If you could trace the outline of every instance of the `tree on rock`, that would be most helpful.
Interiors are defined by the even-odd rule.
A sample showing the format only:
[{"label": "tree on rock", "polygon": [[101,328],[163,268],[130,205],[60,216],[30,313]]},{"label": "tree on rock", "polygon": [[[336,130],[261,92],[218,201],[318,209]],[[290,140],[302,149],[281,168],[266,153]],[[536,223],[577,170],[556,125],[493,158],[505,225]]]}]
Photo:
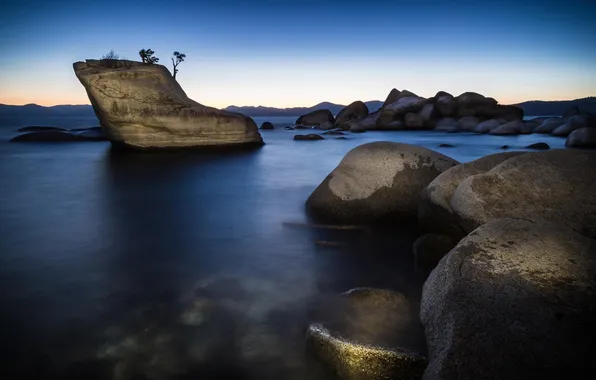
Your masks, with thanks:
[{"label": "tree on rock", "polygon": [[143,63],[149,64],[153,64],[159,62],[159,58],[153,56],[154,52],[153,50],[149,49],[142,49],[138,52],[141,58]]},{"label": "tree on rock", "polygon": [[178,71],[177,66],[182,62],[183,62],[186,56],[185,54],[182,54],[176,51],[173,53],[174,57],[175,58],[170,58],[172,59],[173,69],[173,78],[175,79]]}]

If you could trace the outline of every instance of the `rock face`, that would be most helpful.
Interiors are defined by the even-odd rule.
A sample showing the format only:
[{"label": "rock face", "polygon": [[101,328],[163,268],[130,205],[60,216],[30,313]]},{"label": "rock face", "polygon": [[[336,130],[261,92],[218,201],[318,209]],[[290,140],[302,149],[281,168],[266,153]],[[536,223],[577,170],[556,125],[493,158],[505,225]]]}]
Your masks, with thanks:
[{"label": "rock face", "polygon": [[404,120],[405,124],[408,129],[420,129],[424,128],[424,119],[419,114],[413,113],[408,113],[407,115],[406,113]]},{"label": "rock face", "polygon": [[592,151],[567,149],[523,154],[509,159],[486,173],[472,176],[463,180],[456,189],[450,204],[460,226],[467,233],[492,220],[506,218],[542,219],[563,224],[587,236],[596,238],[596,193],[594,189],[594,178],[596,178],[596,152]]},{"label": "rock face", "polygon": [[433,180],[429,185],[425,187],[421,193],[421,199],[418,210],[418,218],[420,227],[430,232],[434,232],[449,235],[454,237],[458,240],[464,237],[468,232],[461,227],[455,215],[451,206],[451,200],[456,190],[462,181],[469,177],[487,172],[507,160],[525,153],[526,152],[507,152],[489,155],[473,161],[455,166],[442,173]]},{"label": "rock face", "polygon": [[329,122],[333,124],[335,120],[332,114],[329,110],[326,109],[322,110],[316,110],[301,116],[297,119],[295,124],[299,125],[310,126],[319,126],[324,123]]},{"label": "rock face", "polygon": [[[368,130],[372,130],[377,129],[377,121],[379,117],[380,113],[379,111],[371,113],[370,114],[361,120],[360,119],[357,123],[361,125],[364,129]],[[341,128],[348,129],[345,125]]]},{"label": "rock face", "polygon": [[137,148],[173,148],[249,144],[262,144],[262,140],[255,122],[250,118],[243,115],[224,111],[202,105],[188,98],[184,91],[165,66],[129,61],[114,61],[109,66],[98,60],[88,60],[84,62],[77,62],[73,65],[76,76],[84,87],[105,134],[112,143]]},{"label": "rock face", "polygon": [[458,162],[446,156],[428,149],[404,144],[388,142],[374,142],[361,145],[351,150],[310,196],[305,204],[311,214],[321,219],[339,223],[364,223],[388,220],[397,221],[416,217],[420,191],[438,175],[449,168],[458,164]]},{"label": "rock face", "polygon": [[481,379],[487,380],[564,379],[582,378],[595,371],[596,311],[596,242],[559,225],[516,219],[500,219],[484,225],[465,238],[444,258],[430,275],[423,288],[421,315],[429,350],[429,364],[424,373],[424,380]]},{"label": "rock face", "polygon": [[584,127],[574,131],[567,137],[566,144],[567,148],[568,147],[596,148],[596,128]]},{"label": "rock face", "polygon": [[451,94],[444,92],[440,92],[435,95],[435,105],[440,115],[444,117],[449,117],[454,116],[457,106],[455,99]]},{"label": "rock face", "polygon": [[449,235],[433,233],[428,233],[418,238],[413,244],[413,250],[415,257],[416,266],[421,269],[428,271],[434,269],[441,259],[457,244],[458,240]]},{"label": "rock face", "polygon": [[307,332],[307,347],[320,359],[332,368],[344,380],[379,380],[393,378],[419,380],[426,365],[426,359],[420,355],[399,347],[394,343],[399,342],[400,333],[407,329],[411,322],[411,306],[403,294],[384,289],[358,288],[342,294],[343,302],[335,312],[336,316],[324,322],[311,325]]},{"label": "rock face", "polygon": [[360,101],[355,101],[341,110],[338,114],[335,121],[336,125],[341,125],[350,121],[355,120],[360,120],[368,116],[369,112],[368,108],[364,102]]},{"label": "rock face", "polygon": [[432,103],[426,103],[419,112],[419,114],[423,121],[425,127],[430,128],[434,128],[436,121],[439,117],[439,112],[436,106]]}]

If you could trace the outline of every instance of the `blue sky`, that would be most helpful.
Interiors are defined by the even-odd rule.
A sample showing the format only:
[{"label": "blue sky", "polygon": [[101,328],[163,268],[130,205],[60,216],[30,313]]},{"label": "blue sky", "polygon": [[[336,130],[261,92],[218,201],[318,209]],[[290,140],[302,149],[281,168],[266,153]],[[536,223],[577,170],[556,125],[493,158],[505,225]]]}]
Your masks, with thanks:
[{"label": "blue sky", "polygon": [[99,57],[112,49],[129,59],[138,59],[138,49],[151,47],[168,67],[172,51],[177,50],[187,54],[187,61],[179,66],[178,80],[190,97],[201,103],[217,107],[232,105],[264,105],[280,107],[310,105],[323,101],[346,103],[356,100],[384,99],[391,88],[408,89],[424,96],[431,96],[441,89],[457,94],[466,91],[475,91],[494,97],[504,104],[533,99],[572,99],[596,94],[596,42],[596,1],[399,1],[312,1],[290,0],[141,1],[56,1],[4,0],[0,17],[0,104],[88,104],[85,92],[72,71],[72,62]]}]

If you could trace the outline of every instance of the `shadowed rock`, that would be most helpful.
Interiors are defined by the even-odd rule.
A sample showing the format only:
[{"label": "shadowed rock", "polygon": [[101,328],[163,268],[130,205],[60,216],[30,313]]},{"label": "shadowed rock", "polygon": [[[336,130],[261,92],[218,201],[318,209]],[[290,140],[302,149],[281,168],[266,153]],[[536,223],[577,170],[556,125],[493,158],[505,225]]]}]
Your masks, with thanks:
[{"label": "shadowed rock", "polygon": [[584,127],[586,128],[581,128],[574,131],[567,137],[566,144],[567,148],[568,147],[596,148],[596,127]]},{"label": "shadowed rock", "polygon": [[452,132],[457,131],[460,129],[460,125],[456,119],[452,118],[442,118],[444,119],[439,119],[436,123],[434,130],[441,131]]},{"label": "shadowed rock", "polygon": [[477,117],[473,116],[467,116],[459,119],[458,122],[462,131],[473,131],[477,126],[480,122],[480,121]]},{"label": "shadowed rock", "polygon": [[434,128],[437,119],[439,118],[440,114],[436,106],[432,103],[426,103],[419,112],[419,114],[422,118],[424,126],[428,128]]},{"label": "shadowed rock", "polygon": [[484,134],[496,129],[501,125],[504,124],[501,120],[491,119],[489,119],[478,124],[473,131],[476,133],[480,133]]},{"label": "shadowed rock", "polygon": [[519,120],[514,120],[501,125],[497,128],[487,132],[492,135],[513,135],[520,134],[525,127],[524,121]]},{"label": "shadowed rock", "polygon": [[189,98],[165,66],[154,64],[144,64],[139,62],[114,60],[112,65],[106,65],[103,61],[88,60],[84,62],[77,62],[73,65],[76,76],[84,87],[105,134],[110,141],[119,145],[137,148],[175,148],[245,144],[262,144],[262,139],[253,120],[243,115],[224,111],[202,105]]},{"label": "shadowed rock", "polygon": [[553,132],[556,129],[565,123],[564,119],[559,117],[553,117],[543,121],[538,127],[533,130],[533,133],[537,133],[544,134]]},{"label": "shadowed rock", "polygon": [[275,128],[273,124],[271,122],[265,121],[267,122],[263,122],[260,128],[260,129],[265,130],[271,130]]},{"label": "shadowed rock", "polygon": [[433,233],[428,233],[418,238],[413,244],[413,251],[415,258],[416,266],[421,269],[427,271],[434,269],[439,262],[457,243],[459,240],[449,235]]},{"label": "shadowed rock", "polygon": [[307,134],[305,135],[296,135],[294,136],[294,140],[305,141],[322,140],[325,138],[324,137],[318,134]]},{"label": "shadowed rock", "polygon": [[358,121],[366,117],[369,113],[368,107],[361,101],[355,101],[341,110],[338,114],[335,121],[335,125],[341,125],[350,121],[354,120]]},{"label": "shadowed rock", "polygon": [[557,128],[551,132],[552,135],[562,137],[566,137],[574,131],[581,128],[587,127],[588,125],[589,116],[585,114],[580,114],[569,117],[566,122],[566,123]]},{"label": "shadowed rock", "polygon": [[384,107],[380,112],[379,118],[377,120],[377,126],[380,127],[394,121],[403,119],[407,113],[416,113],[421,110],[426,102],[426,99],[418,97],[403,97],[405,98],[400,98],[396,101]]},{"label": "shadowed rock", "polygon": [[310,213],[319,218],[339,223],[364,223],[385,220],[401,221],[416,217],[420,191],[442,172],[459,163],[443,154],[424,148],[405,144],[386,142],[374,142],[361,145],[349,151],[339,164],[314,191],[307,200],[306,205]]},{"label": "shadowed rock", "polygon": [[583,378],[596,370],[596,347],[593,343],[596,339],[596,254],[596,242],[562,226],[546,222],[515,219],[500,219],[483,225],[465,238],[443,258],[424,284],[421,309],[421,317],[429,350],[429,364],[424,373],[424,380],[480,379],[489,380],[564,379]]},{"label": "shadowed rock", "polygon": [[503,218],[515,218],[542,219],[563,224],[587,236],[596,237],[596,192],[594,192],[594,178],[596,178],[596,152],[584,150],[567,149],[523,154],[509,159],[485,173],[472,176],[465,179],[460,183],[452,197],[450,205],[461,227],[467,233],[492,220]]},{"label": "shadowed rock", "polygon": [[333,124],[335,120],[331,112],[326,109],[321,110],[316,110],[301,116],[297,119],[295,124],[299,125],[310,126],[318,126],[324,123],[329,122]]},{"label": "shadowed rock", "polygon": [[525,147],[528,149],[543,150],[549,150],[550,148],[551,147],[547,144],[542,142],[538,142],[538,143],[531,144]]},{"label": "shadowed rock", "polygon": [[496,166],[511,158],[524,154],[526,152],[507,152],[489,155],[476,160],[458,165],[447,170],[439,175],[427,186],[422,190],[420,203],[418,209],[418,219],[420,227],[430,232],[434,232],[449,235],[455,237],[457,241],[468,233],[460,226],[451,206],[451,200],[456,190],[462,181],[469,177],[487,172]]},{"label": "shadowed rock", "polygon": [[404,122],[407,128],[410,129],[423,129],[424,127],[424,119],[419,114],[413,113],[409,113],[405,115]]},{"label": "shadowed rock", "polygon": [[399,95],[400,95],[400,91],[394,88],[393,88],[387,96],[382,106],[382,108],[396,101]]},{"label": "shadowed rock", "polygon": [[457,104],[455,98],[451,94],[441,91],[435,95],[435,106],[437,109],[439,114],[444,117],[450,117],[455,115],[457,108]]}]

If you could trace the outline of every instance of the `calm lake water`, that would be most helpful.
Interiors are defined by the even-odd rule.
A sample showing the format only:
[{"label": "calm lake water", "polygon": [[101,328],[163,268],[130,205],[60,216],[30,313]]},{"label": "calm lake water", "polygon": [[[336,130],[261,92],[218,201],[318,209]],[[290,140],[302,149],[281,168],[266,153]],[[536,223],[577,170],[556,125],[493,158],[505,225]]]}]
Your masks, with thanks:
[{"label": "calm lake water", "polygon": [[[233,153],[153,153],[119,154],[111,150],[109,143],[7,143],[19,126],[35,124],[81,127],[98,125],[95,119],[4,121],[0,128],[0,303],[2,307],[0,376],[4,379],[221,379],[335,379],[334,375],[303,351],[304,330],[309,323],[324,317],[340,292],[363,286],[390,288],[404,293],[411,300],[414,321],[402,345],[425,353],[426,348],[417,313],[424,274],[415,270],[411,246],[419,232],[401,227],[364,233],[307,228],[299,225],[308,221],[303,210],[306,198],[351,148],[366,142],[385,140],[414,144],[434,149],[465,162],[499,151],[506,143],[514,151],[534,142],[546,142],[553,148],[564,148],[564,139],[541,135],[502,137],[432,132],[371,132],[347,135],[348,140],[292,141],[293,134],[306,132],[279,129],[262,132],[266,145],[259,149]],[[255,118],[258,124],[267,119],[280,126],[291,124],[295,118]],[[453,144],[455,148],[437,148],[440,143]],[[337,246],[323,246],[320,241],[333,241]]]}]

